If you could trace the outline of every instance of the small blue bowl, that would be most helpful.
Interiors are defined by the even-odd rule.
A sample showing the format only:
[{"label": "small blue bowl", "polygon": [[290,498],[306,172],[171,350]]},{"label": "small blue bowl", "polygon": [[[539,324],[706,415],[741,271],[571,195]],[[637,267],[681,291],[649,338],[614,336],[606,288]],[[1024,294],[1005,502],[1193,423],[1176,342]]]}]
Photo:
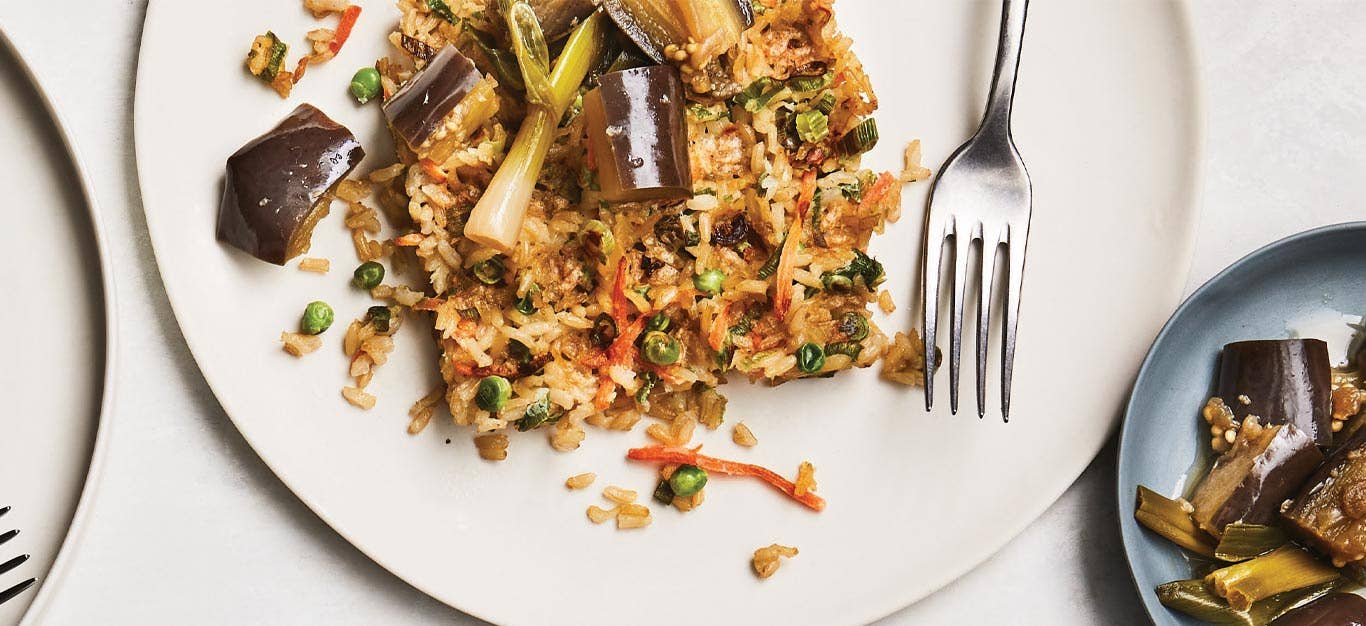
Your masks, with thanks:
[{"label": "small blue bowl", "polygon": [[1310,230],[1279,241],[1251,253],[1210,280],[1180,306],[1156,338],[1138,374],[1121,429],[1117,477],[1117,492],[1121,533],[1131,573],[1148,614],[1156,625],[1197,625],[1203,623],[1161,606],[1153,590],[1159,584],[1193,576],[1181,549],[1141,527],[1134,519],[1136,486],[1143,485],[1169,496],[1181,493],[1209,438],[1198,411],[1213,391],[1217,362],[1223,345],[1238,340],[1285,338],[1287,323],[1328,309],[1355,314],[1366,313],[1366,222],[1354,222]]}]

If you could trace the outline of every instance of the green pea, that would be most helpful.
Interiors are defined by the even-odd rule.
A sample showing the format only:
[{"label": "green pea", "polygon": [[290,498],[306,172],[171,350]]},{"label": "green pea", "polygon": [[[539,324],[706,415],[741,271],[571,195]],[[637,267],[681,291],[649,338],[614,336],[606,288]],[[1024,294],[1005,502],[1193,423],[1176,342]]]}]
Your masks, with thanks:
[{"label": "green pea", "polygon": [[380,263],[373,261],[367,261],[358,266],[353,274],[352,284],[359,288],[368,290],[378,286],[383,281],[385,274],[385,269]]},{"label": "green pea", "polygon": [[500,376],[487,376],[482,379],[478,386],[475,398],[476,403],[479,408],[486,411],[495,412],[502,410],[511,395],[511,386],[508,380]]},{"label": "green pea", "polygon": [[725,273],[718,269],[709,269],[694,277],[693,281],[695,288],[702,292],[712,294],[719,294],[722,289],[722,284],[726,277]]},{"label": "green pea", "polygon": [[708,479],[707,472],[701,468],[693,465],[682,465],[676,469],[669,479],[669,485],[674,495],[686,498],[690,497],[701,491],[706,484]]},{"label": "green pea", "polygon": [[644,330],[645,332],[658,331],[663,332],[667,331],[671,323],[670,318],[663,313],[657,313],[648,320]]},{"label": "green pea", "polygon": [[557,407],[553,407],[548,399],[543,397],[528,405],[522,418],[517,420],[516,427],[518,431],[523,432],[529,431],[544,425],[558,421],[560,416],[556,414]]},{"label": "green pea", "polygon": [[641,346],[641,350],[645,360],[653,364],[663,366],[672,365],[678,361],[681,353],[681,346],[677,340],[663,332],[657,331],[651,331],[645,335]]},{"label": "green pea", "polygon": [[514,308],[524,315],[531,315],[537,312],[537,308],[534,303],[534,295],[540,291],[539,286],[533,283],[526,293],[514,303]]},{"label": "green pea", "polygon": [[805,373],[814,373],[819,371],[824,367],[825,361],[825,355],[824,351],[820,345],[813,342],[806,342],[799,347],[796,353],[797,364],[799,369]]},{"label": "green pea", "polygon": [[314,301],[307,305],[301,319],[300,327],[303,333],[311,335],[317,335],[327,330],[332,324],[334,320],[334,311],[327,303],[320,301]]},{"label": "green pea", "polygon": [[380,333],[388,333],[391,327],[392,313],[390,308],[386,306],[372,306],[367,310],[367,314],[376,331]]},{"label": "green pea", "polygon": [[480,282],[487,285],[493,285],[499,283],[503,278],[506,268],[500,256],[495,256],[485,260],[475,263],[471,268],[472,275]]},{"label": "green pea", "polygon": [[359,104],[364,104],[376,97],[382,92],[380,73],[374,67],[365,67],[360,69],[354,74],[350,84],[350,92]]}]

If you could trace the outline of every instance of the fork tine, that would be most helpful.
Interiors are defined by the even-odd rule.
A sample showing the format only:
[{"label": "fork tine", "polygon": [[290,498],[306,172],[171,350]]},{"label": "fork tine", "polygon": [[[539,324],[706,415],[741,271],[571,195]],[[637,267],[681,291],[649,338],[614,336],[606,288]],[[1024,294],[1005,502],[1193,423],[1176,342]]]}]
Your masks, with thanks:
[{"label": "fork tine", "polygon": [[938,219],[935,212],[931,209],[927,222],[922,273],[922,292],[923,312],[922,323],[926,370],[924,391],[927,412],[933,408],[934,375],[936,367],[934,356],[937,331],[937,320],[940,272],[946,233],[943,220]]},{"label": "fork tine", "polygon": [[8,572],[24,562],[30,558],[30,555],[26,554],[22,554],[7,561],[0,565],[0,575]]},{"label": "fork tine", "polygon": [[1013,363],[1015,351],[1022,281],[1026,252],[1029,226],[1027,221],[1022,225],[1012,225],[1008,233],[1007,252],[1008,256],[1007,281],[1007,289],[1004,314],[1004,329],[1002,347],[1002,420],[1008,422],[1009,418]]},{"label": "fork tine", "polygon": [[0,605],[15,597],[31,586],[36,583],[36,578],[29,578],[29,579],[19,583],[3,591],[0,591]]},{"label": "fork tine", "polygon": [[997,233],[984,232],[981,251],[980,289],[978,295],[978,318],[976,342],[976,396],[979,419],[984,417],[986,401],[986,370],[990,324],[990,312],[994,283],[996,255],[999,247],[1000,237]]},{"label": "fork tine", "polygon": [[0,535],[0,546],[12,539],[19,534],[19,529],[13,529]]},{"label": "fork tine", "polygon": [[9,512],[11,508],[10,506],[3,506],[5,507],[0,507],[0,516],[2,516]]},{"label": "fork tine", "polygon": [[975,234],[975,226],[965,228],[960,218],[955,218],[954,231],[954,261],[950,347],[950,385],[949,389],[951,413],[956,415],[958,408],[960,363],[962,340],[962,321],[968,274],[969,256]]}]

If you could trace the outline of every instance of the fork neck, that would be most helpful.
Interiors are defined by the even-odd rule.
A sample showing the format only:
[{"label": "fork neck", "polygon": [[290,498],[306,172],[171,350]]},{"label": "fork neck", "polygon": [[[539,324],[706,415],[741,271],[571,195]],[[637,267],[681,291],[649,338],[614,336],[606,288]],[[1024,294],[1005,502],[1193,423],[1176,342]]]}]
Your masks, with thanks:
[{"label": "fork neck", "polygon": [[1010,134],[1010,121],[1017,73],[1025,24],[1028,0],[1003,0],[998,47],[989,99],[979,134],[1008,138]]}]

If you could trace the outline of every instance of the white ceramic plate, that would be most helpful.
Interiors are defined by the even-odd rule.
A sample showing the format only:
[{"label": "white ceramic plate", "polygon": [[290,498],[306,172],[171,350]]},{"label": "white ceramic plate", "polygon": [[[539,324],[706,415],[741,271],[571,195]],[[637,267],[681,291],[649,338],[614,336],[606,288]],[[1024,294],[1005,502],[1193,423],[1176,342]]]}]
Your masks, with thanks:
[{"label": "white ceramic plate", "polygon": [[[313,69],[288,103],[246,75],[240,65],[251,37],[269,27],[295,45],[318,22],[288,2],[243,0],[207,14],[194,3],[152,2],[143,29],[135,113],[137,155],[145,208],[161,273],[185,336],[211,387],[249,443],[302,500],[358,548],[418,588],[460,609],[499,623],[859,623],[879,618],[937,589],[990,555],[1045,509],[1079,475],[1110,432],[1144,350],[1179,297],[1190,253],[1200,114],[1191,45],[1181,5],[1159,2],[1038,1],[1031,8],[1016,109],[1016,135],[1035,185],[1035,215],[1022,316],[1012,423],[924,412],[921,392],[882,384],[872,371],[773,389],[733,383],[728,420],[745,419],[762,443],[750,451],[729,443],[729,427],[703,437],[711,452],[763,463],[792,474],[800,460],[812,459],[829,510],[815,515],[750,482],[716,479],[704,508],[686,516],[659,509],[650,528],[626,533],[588,523],[583,511],[609,483],[651,492],[655,468],[625,463],[622,452],[646,436],[594,431],[576,454],[555,454],[536,433],[516,437],[507,463],[480,462],[466,433],[441,423],[417,438],[405,435],[406,409],[434,381],[434,351],[416,323],[400,334],[398,351],[372,384],[381,399],[368,414],[346,406],[338,391],[347,380],[336,329],[323,350],[300,361],[282,354],[275,340],[314,298],[333,303],[342,326],[368,303],[346,284],[356,258],[336,215],[317,228],[311,254],[334,260],[327,277],[269,266],[224,249],[212,237],[225,157],[306,100],[356,131],[370,154],[361,172],[391,162],[376,106],[358,107],[344,93],[352,72],[382,54],[396,15],[388,2],[367,3],[356,31],[338,59]],[[984,103],[999,13],[999,3],[842,0],[836,10],[879,90],[883,141],[866,162],[878,169],[899,169],[901,146],[919,136],[934,167],[971,133]],[[908,190],[906,218],[872,245],[888,267],[901,308],[883,323],[892,330],[911,326],[921,207],[928,185]],[[799,546],[801,554],[770,580],[756,581],[747,564],[753,549],[776,542]],[[563,478],[585,470],[600,474],[588,492],[566,493]]]},{"label": "white ceramic plate", "polygon": [[6,228],[0,230],[0,266],[4,266],[7,298],[0,308],[0,326],[9,330],[5,358],[0,361],[0,395],[6,404],[0,416],[0,505],[13,507],[0,521],[0,531],[18,528],[21,534],[0,547],[0,562],[26,552],[31,558],[12,572],[0,577],[0,590],[33,576],[41,584],[0,607],[0,624],[32,623],[51,596],[80,538],[102,458],[101,416],[111,400],[113,351],[112,289],[87,179],[54,109],[4,35],[0,35],[0,113],[0,144],[19,151],[0,168],[0,188],[6,189]]}]

